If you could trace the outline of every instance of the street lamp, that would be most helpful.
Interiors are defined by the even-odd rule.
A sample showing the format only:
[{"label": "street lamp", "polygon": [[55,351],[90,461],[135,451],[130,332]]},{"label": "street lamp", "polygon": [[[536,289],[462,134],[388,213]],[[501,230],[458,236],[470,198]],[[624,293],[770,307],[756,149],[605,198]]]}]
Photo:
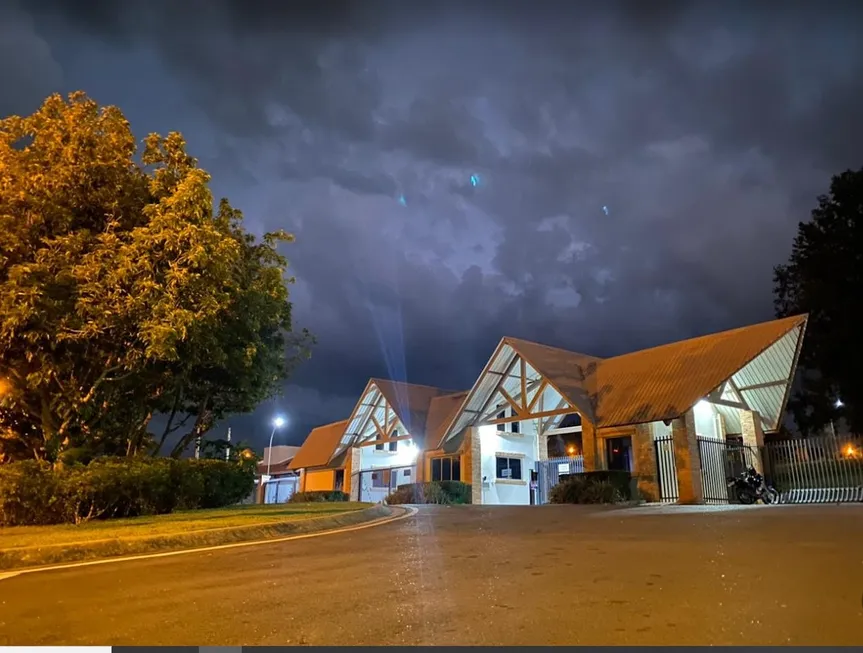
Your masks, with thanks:
[{"label": "street lamp", "polygon": [[[274,418],[272,423],[273,427],[269,441],[269,446],[267,450],[267,472],[266,476],[268,481],[271,473],[271,463],[273,442],[274,436],[276,431],[285,425],[286,421],[281,415]],[[266,498],[266,491],[264,478],[261,476],[260,486],[262,501],[265,505],[267,503]]]},{"label": "street lamp", "polygon": [[281,416],[277,416],[273,421],[273,427],[269,441],[268,453],[267,460],[267,476],[270,476],[271,459],[272,455],[273,439],[276,431],[285,425],[285,419]]},{"label": "street lamp", "polygon": [[[837,409],[843,408],[844,404],[841,399],[837,397],[834,403],[834,407]],[[833,419],[830,420],[831,432],[835,438],[836,434],[835,427]]]}]

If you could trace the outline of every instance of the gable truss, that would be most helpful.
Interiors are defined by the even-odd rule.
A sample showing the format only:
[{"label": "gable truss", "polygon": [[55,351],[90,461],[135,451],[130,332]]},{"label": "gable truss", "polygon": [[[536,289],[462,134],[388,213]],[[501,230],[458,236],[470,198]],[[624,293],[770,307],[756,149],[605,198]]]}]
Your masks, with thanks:
[{"label": "gable truss", "polygon": [[369,446],[397,441],[413,439],[394,409],[390,406],[385,397],[376,384],[372,380],[368,385],[352,414],[340,444],[340,450],[353,446]]},{"label": "gable truss", "polygon": [[[520,354],[507,343],[502,342],[468,395],[461,409],[456,415],[447,432],[445,439],[449,439],[467,427],[491,424],[497,425],[532,420],[537,420],[537,429],[541,434],[568,415],[578,411],[572,404]],[[500,413],[509,413],[501,418]]]}]

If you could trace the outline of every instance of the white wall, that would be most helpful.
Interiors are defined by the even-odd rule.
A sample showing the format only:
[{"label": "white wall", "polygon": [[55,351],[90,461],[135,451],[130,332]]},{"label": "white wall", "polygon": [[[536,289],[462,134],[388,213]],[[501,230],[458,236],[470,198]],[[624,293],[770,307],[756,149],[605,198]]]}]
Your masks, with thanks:
[{"label": "white wall", "polygon": [[722,439],[722,435],[717,420],[722,419],[714,405],[705,400],[700,400],[693,408],[695,426],[697,435],[702,437],[714,439]]},{"label": "white wall", "polygon": [[650,424],[653,434],[654,439],[673,435],[672,434],[672,429],[671,424],[666,425],[663,421],[657,421]]},{"label": "white wall", "polygon": [[[482,485],[482,503],[486,505],[530,505],[530,473],[535,467],[537,452],[537,436],[532,434],[518,434],[499,432],[496,425],[479,426],[481,462],[481,474],[486,480]],[[522,481],[507,481],[496,479],[496,453],[510,454],[522,460]]]},{"label": "white wall", "polygon": [[[356,471],[367,472],[371,470],[401,468],[392,474],[397,474],[397,478],[391,481],[392,487],[416,482],[417,474],[417,449],[410,440],[398,441],[398,448],[396,452],[390,452],[386,444],[384,450],[376,450],[374,446],[359,447],[359,465],[358,470],[352,470],[352,482],[356,482],[357,478]],[[370,474],[363,474],[360,497],[361,501],[378,502],[386,498],[390,493],[389,487],[374,487],[372,479]]]},{"label": "white wall", "polygon": [[384,469],[414,465],[417,459],[417,450],[411,439],[397,442],[398,447],[396,452],[389,452],[388,445],[384,444],[384,450],[376,450],[374,446],[367,446],[359,447],[360,456],[359,471],[365,471],[373,469]]},{"label": "white wall", "polygon": [[[693,407],[693,412],[696,434],[702,437],[722,440],[724,437],[721,431],[719,421],[723,418],[714,405],[706,401],[701,401]],[[654,439],[661,437],[672,435],[672,428],[671,424],[667,425],[660,421],[650,423],[652,430]]]}]

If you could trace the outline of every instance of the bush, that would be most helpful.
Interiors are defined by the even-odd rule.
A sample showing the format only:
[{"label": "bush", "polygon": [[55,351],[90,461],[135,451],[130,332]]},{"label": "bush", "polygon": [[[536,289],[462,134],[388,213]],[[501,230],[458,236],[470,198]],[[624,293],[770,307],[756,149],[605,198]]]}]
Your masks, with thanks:
[{"label": "bush", "polygon": [[344,502],[349,501],[349,495],[344,492],[338,490],[328,491],[318,491],[298,492],[291,496],[288,503],[306,503],[329,502]]},{"label": "bush", "polygon": [[460,504],[471,504],[471,485],[457,481],[434,482],[410,484],[400,486],[386,498],[387,503],[395,505],[404,504],[435,504],[439,505]]},{"label": "bush", "polygon": [[55,466],[29,461],[0,466],[0,526],[77,523],[93,519],[104,519],[163,514],[179,509],[215,508],[235,504],[247,497],[254,489],[254,471],[252,466],[213,460],[177,460],[169,458],[120,458],[104,457],[95,459],[87,465]]},{"label": "bush", "polygon": [[[620,489],[622,482],[619,477],[616,484],[602,472],[571,475],[553,487],[549,493],[549,502],[556,504],[599,504],[618,503],[625,500],[627,496]],[[629,495],[629,482],[627,478],[626,488]]]}]

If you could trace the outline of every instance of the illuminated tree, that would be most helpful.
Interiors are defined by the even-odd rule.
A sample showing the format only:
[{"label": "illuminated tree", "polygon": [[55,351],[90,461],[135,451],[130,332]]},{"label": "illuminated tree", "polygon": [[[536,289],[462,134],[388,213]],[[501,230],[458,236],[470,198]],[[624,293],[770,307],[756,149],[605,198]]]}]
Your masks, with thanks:
[{"label": "illuminated tree", "polygon": [[800,223],[788,263],[775,267],[775,304],[778,317],[804,313],[810,314],[799,364],[800,370],[799,388],[792,397],[789,406],[799,427],[806,433],[816,431],[842,416],[854,431],[863,432],[863,348],[857,316],[863,292],[863,170],[849,171],[833,177],[829,193],[818,198],[818,205],[812,212],[810,222]]},{"label": "illuminated tree", "polygon": [[[146,137],[139,164],[135,139],[122,113],[114,107],[100,107],[81,92],[68,97],[51,96],[34,115],[0,120],[0,375],[7,390],[0,397],[0,460],[33,457],[53,460],[70,452],[85,451],[89,454],[132,454],[153,444],[146,428],[155,411],[192,413],[196,435],[205,432],[223,412],[250,410],[253,402],[274,392],[299,355],[304,353],[305,334],[291,336],[291,314],[284,272],[288,263],[275,249],[290,237],[274,233],[257,242],[242,229],[242,215],[224,200],[215,211],[207,173],[187,154],[180,134]],[[288,355],[285,343],[297,344]]]}]

